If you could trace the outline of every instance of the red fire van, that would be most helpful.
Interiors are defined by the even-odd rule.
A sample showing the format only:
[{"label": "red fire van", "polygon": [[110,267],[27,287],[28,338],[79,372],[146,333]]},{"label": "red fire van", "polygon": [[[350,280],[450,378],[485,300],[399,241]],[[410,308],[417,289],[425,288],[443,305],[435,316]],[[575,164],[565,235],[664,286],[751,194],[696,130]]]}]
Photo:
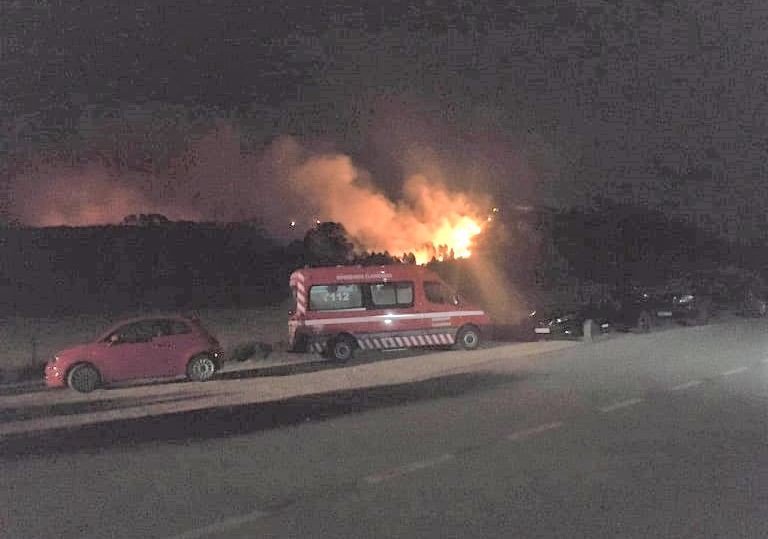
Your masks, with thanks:
[{"label": "red fire van", "polygon": [[300,269],[291,274],[290,284],[296,303],[289,321],[289,343],[293,351],[314,351],[339,361],[345,361],[351,358],[355,350],[382,349],[455,345],[468,350],[477,349],[484,331],[490,326],[490,319],[483,310],[464,301],[433,272],[423,267],[411,265],[385,265],[381,266],[344,266]]}]

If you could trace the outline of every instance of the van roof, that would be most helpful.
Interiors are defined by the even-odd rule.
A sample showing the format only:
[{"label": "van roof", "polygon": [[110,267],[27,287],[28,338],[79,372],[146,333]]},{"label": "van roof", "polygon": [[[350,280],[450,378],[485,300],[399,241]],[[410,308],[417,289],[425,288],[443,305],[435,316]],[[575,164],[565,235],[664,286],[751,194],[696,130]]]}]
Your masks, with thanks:
[{"label": "van roof", "polygon": [[292,275],[292,281],[300,275],[305,279],[312,282],[344,283],[365,282],[383,282],[414,279],[415,278],[441,280],[435,273],[425,267],[406,264],[391,264],[370,266],[355,265],[326,267],[304,268],[295,271]]}]

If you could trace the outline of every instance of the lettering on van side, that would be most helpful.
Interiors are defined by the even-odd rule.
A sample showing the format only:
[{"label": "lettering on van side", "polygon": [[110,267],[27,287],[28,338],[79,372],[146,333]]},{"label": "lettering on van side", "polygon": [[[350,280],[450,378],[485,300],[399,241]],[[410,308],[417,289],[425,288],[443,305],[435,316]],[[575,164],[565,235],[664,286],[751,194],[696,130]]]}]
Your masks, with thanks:
[{"label": "lettering on van side", "polygon": [[390,280],[394,276],[390,273],[359,273],[357,274],[349,274],[337,275],[336,278],[337,281],[350,281],[373,280]]}]

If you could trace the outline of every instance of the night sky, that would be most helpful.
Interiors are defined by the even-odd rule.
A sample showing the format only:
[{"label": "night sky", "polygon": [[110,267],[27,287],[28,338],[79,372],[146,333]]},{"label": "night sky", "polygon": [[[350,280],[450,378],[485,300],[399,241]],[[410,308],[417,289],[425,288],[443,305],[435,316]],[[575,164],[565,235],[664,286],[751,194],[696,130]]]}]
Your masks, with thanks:
[{"label": "night sky", "polygon": [[766,230],[768,146],[768,6],[763,2],[558,1],[508,2],[499,7],[479,1],[353,2],[225,2],[60,2],[3,0],[0,6],[0,211],[7,217],[28,215],[19,208],[30,208],[29,166],[82,167],[105,163],[118,182],[156,183],[143,193],[175,193],[173,182],[185,182],[179,173],[169,173],[189,148],[215,130],[233,130],[243,152],[263,153],[276,138],[289,135],[304,147],[347,153],[386,192],[396,196],[404,174],[418,167],[411,156],[426,154],[452,171],[446,180],[452,187],[483,191],[501,204],[591,205],[601,198],[654,207],[733,237],[762,238]]}]

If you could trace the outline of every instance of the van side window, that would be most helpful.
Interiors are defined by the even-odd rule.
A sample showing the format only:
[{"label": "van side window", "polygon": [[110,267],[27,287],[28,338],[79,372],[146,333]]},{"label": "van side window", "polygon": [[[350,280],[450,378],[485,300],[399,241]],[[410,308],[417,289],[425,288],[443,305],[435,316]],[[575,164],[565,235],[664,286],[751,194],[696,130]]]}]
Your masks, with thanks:
[{"label": "van side window", "polygon": [[407,282],[400,282],[396,283],[370,284],[371,298],[371,303],[373,307],[409,307],[413,305],[413,283]]},{"label": "van side window", "polygon": [[449,288],[442,283],[438,282],[424,282],[424,289],[427,300],[431,303],[436,304],[452,304],[454,294]]},{"label": "van side window", "polygon": [[363,307],[363,301],[362,286],[356,285],[323,285],[311,286],[309,294],[309,309],[313,311],[321,311],[351,309]]}]

